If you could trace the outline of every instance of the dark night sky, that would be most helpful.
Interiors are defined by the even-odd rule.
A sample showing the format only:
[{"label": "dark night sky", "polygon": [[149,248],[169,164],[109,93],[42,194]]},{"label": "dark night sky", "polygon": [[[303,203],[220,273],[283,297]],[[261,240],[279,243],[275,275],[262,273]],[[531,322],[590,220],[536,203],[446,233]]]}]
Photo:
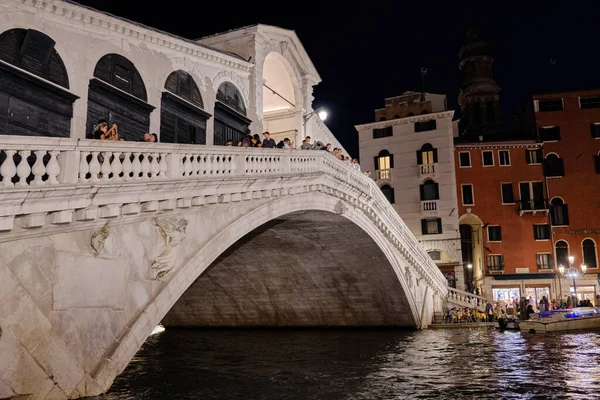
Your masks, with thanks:
[{"label": "dark night sky", "polygon": [[[525,105],[533,93],[600,88],[600,33],[597,20],[600,7],[590,2],[514,1],[436,2],[398,2],[394,5],[381,4],[374,10],[352,9],[350,2],[345,3],[344,16],[335,8],[317,4],[305,3],[274,14],[281,17],[266,17],[266,10],[255,4],[246,10],[236,7],[235,15],[222,7],[223,2],[216,2],[216,6],[177,0],[162,3],[161,7],[155,9],[150,2],[86,0],[79,3],[191,39],[251,24],[262,23],[295,30],[324,81],[315,88],[315,107],[326,106],[330,113],[327,125],[352,155],[357,155],[357,134],[353,125],[373,121],[375,108],[383,107],[384,98],[398,95],[407,90],[421,90],[420,68],[428,68],[426,91],[447,94],[450,108],[455,109],[460,80],[458,68],[458,52],[467,39],[466,33],[470,26],[478,25],[481,37],[494,48],[496,80],[502,89],[501,102],[503,112],[508,116],[517,108]],[[557,74],[552,79],[548,62],[552,58],[557,60]],[[197,12],[185,12],[193,7]]]}]

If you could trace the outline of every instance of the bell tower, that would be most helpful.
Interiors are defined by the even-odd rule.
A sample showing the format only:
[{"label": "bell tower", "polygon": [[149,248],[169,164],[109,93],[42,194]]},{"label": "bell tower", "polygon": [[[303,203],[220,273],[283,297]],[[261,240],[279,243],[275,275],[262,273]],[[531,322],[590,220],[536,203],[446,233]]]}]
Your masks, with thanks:
[{"label": "bell tower", "polygon": [[478,28],[471,28],[468,33],[468,42],[459,52],[459,69],[462,74],[462,85],[460,89],[458,102],[461,107],[462,116],[463,136],[475,136],[498,133],[502,130],[499,99],[500,88],[496,83],[493,75],[493,54],[490,46],[479,38]]}]

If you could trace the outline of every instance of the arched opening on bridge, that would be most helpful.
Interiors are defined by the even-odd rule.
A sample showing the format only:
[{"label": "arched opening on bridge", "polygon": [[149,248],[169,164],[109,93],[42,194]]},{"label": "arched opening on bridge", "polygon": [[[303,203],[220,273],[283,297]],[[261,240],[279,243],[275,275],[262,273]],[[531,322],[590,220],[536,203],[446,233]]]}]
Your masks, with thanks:
[{"label": "arched opening on bridge", "polygon": [[298,134],[300,130],[302,102],[295,76],[291,67],[286,59],[280,53],[272,52],[266,56],[263,68],[263,85],[262,89],[263,93],[263,130],[271,132],[271,136],[277,143],[287,137],[298,145]]},{"label": "arched opening on bridge", "polygon": [[73,113],[73,103],[78,97],[69,91],[69,81],[66,68],[61,57],[55,48],[55,41],[44,33],[31,29],[10,29],[0,34],[0,72],[0,135],[48,136],[57,137],[69,137],[71,120]]},{"label": "arched opening on bridge", "polygon": [[461,248],[463,264],[463,271],[465,279],[465,290],[472,292],[476,287],[481,295],[485,295],[482,291],[483,280],[486,270],[483,242],[483,224],[479,218],[471,214],[466,214],[459,218],[459,227],[461,242]]},{"label": "arched opening on bridge", "polygon": [[317,211],[302,211],[288,214],[264,224],[239,240],[212,263],[210,267],[192,284],[162,320],[165,326],[197,327],[227,327],[380,326],[415,327],[415,322],[407,297],[392,266],[374,240],[357,225],[337,214]]}]

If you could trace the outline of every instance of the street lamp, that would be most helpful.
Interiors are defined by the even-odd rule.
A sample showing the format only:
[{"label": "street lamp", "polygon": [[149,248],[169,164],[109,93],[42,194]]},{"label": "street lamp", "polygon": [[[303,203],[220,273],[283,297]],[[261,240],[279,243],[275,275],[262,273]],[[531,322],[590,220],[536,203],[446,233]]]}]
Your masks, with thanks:
[{"label": "street lamp", "polygon": [[467,269],[467,281],[468,285],[467,290],[468,292],[472,292],[473,290],[473,281],[472,270],[473,266],[470,262],[466,265]]},{"label": "street lamp", "polygon": [[[567,270],[563,265],[559,265],[558,269],[561,275],[572,278],[573,282],[575,299],[577,299],[577,294],[576,279],[579,275],[578,269],[573,266],[574,260],[574,256],[569,256],[568,259],[569,263],[569,267]],[[586,273],[587,267],[584,263],[580,267],[582,275]]]},{"label": "street lamp", "polygon": [[321,121],[325,121],[328,115],[327,111],[322,107],[319,108],[309,113],[304,116],[304,121],[303,125],[307,125],[306,124],[311,117],[316,114],[318,115]]}]

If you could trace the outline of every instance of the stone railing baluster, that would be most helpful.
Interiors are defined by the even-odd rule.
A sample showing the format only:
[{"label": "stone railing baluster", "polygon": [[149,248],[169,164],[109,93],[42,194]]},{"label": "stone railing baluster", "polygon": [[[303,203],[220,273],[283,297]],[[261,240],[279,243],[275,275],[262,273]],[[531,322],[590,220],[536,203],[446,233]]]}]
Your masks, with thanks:
[{"label": "stone railing baluster", "polygon": [[123,175],[122,179],[125,181],[129,181],[133,179],[131,175],[133,171],[133,165],[131,161],[132,155],[132,153],[127,151],[123,153],[123,157],[122,168]]},{"label": "stone railing baluster", "polygon": [[141,173],[142,175],[143,168],[142,170],[142,165],[140,160],[141,156],[141,152],[134,152],[133,155],[134,156],[132,164],[133,175],[133,179],[136,180],[141,180],[142,178]]},{"label": "stone railing baluster", "polygon": [[142,157],[143,157],[141,162],[142,174],[142,180],[146,180],[150,179],[149,175],[151,171],[151,167],[149,158],[150,154],[148,152],[144,152],[143,154],[142,152]]},{"label": "stone railing baluster", "polygon": [[47,152],[42,150],[39,150],[34,152],[36,160],[32,168],[32,172],[34,176],[33,181],[29,184],[32,186],[40,186],[46,184],[43,180],[43,176],[44,176],[46,172],[46,168],[43,160]]},{"label": "stone railing baluster", "polygon": [[158,175],[160,171],[160,168],[158,160],[159,154],[156,152],[150,154],[151,161],[150,162],[150,178],[153,179],[157,179]]},{"label": "stone railing baluster", "polygon": [[14,161],[14,156],[16,152],[15,150],[6,150],[5,152],[6,158],[0,167],[0,176],[1,174],[3,179],[2,182],[2,186],[7,187],[14,186],[12,179],[17,172],[17,167]]},{"label": "stone railing baluster", "polygon": [[90,179],[92,182],[96,182],[100,180],[99,176],[101,169],[101,167],[100,163],[98,159],[100,152],[96,151],[92,151],[92,158],[89,164],[89,172],[91,176]]},{"label": "stone railing baluster", "polygon": [[16,169],[16,173],[19,179],[15,186],[23,187],[28,185],[27,179],[31,173],[31,168],[28,162],[28,158],[31,154],[31,150],[19,150],[18,153],[21,157],[21,159]]}]

